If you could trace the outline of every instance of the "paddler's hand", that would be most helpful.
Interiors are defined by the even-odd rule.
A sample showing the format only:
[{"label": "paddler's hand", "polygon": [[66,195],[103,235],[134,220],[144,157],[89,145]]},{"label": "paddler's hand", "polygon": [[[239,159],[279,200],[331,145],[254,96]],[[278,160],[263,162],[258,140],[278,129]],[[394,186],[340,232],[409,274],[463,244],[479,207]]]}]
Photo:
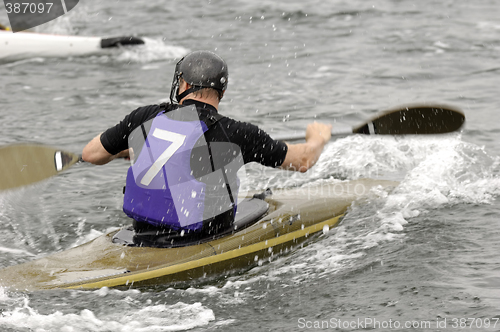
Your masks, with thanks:
[{"label": "paddler's hand", "polygon": [[326,143],[330,140],[331,136],[332,125],[314,122],[309,124],[306,129],[306,143],[292,144],[287,143],[288,149],[284,162],[280,167],[284,169],[297,171],[301,172],[305,172],[313,166],[318,160]]},{"label": "paddler's hand", "polygon": [[331,124],[327,124],[315,122],[308,124],[306,131],[306,141],[309,142],[318,141],[323,145],[327,143],[330,140],[331,136],[332,125]]},{"label": "paddler's hand", "polygon": [[125,149],[127,150],[124,150],[115,155],[115,158],[124,158],[126,160],[130,160],[130,149]]}]

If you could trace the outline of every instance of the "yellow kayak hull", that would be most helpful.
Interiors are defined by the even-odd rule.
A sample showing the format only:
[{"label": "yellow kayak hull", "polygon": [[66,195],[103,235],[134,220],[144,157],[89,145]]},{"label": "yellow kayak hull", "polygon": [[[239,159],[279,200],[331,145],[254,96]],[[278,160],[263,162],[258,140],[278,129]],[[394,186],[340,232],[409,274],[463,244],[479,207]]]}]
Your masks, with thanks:
[{"label": "yellow kayak hull", "polygon": [[206,278],[226,274],[232,271],[252,267],[260,261],[285,253],[305,241],[314,234],[337,226],[353,201],[368,194],[373,187],[390,188],[396,186],[396,182],[365,179],[345,182],[334,182],[313,187],[298,188],[273,192],[272,196],[265,199],[271,205],[268,213],[251,226],[218,239],[194,245],[172,248],[133,247],[113,243],[112,238],[116,231],[101,236],[85,244],[33,261],[0,270],[0,286],[18,290],[34,290],[59,288],[90,289],[125,286],[132,287],[163,284],[188,283],[194,280],[202,281]]}]

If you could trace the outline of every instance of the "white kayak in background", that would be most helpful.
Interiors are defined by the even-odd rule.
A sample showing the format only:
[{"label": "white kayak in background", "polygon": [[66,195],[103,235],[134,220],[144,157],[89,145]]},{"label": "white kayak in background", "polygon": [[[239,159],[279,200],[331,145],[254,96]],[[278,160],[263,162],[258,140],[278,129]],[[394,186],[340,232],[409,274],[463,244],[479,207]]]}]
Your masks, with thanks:
[{"label": "white kayak in background", "polygon": [[140,45],[145,43],[142,39],[135,37],[115,37],[111,38],[76,36],[58,35],[35,33],[14,33],[10,31],[0,31],[0,60],[14,60],[32,57],[59,57],[80,56],[98,54],[109,48],[128,45]]}]

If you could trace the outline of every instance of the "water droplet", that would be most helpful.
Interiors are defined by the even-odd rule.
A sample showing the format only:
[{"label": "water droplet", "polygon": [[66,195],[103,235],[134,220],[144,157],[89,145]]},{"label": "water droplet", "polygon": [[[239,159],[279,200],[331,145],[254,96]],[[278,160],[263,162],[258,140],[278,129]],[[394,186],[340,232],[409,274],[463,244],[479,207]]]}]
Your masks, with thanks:
[{"label": "water droplet", "polygon": [[323,234],[327,234],[329,231],[330,230],[328,225],[325,225],[323,228]]}]

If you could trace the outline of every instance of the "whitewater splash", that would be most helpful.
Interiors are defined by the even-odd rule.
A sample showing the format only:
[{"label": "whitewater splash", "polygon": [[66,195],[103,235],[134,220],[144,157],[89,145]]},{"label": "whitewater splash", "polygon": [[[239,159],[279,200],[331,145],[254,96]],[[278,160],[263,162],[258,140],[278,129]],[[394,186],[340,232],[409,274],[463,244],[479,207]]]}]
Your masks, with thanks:
[{"label": "whitewater splash", "polygon": [[[461,141],[459,136],[436,140],[427,138],[415,139],[404,144],[405,152],[396,160],[397,164],[406,166],[407,173],[397,188],[387,196],[386,204],[379,212],[379,218],[384,221],[384,227],[389,226],[396,231],[402,230],[408,219],[415,217],[427,211],[458,204],[490,204],[496,196],[500,195],[500,180],[498,173],[500,158],[489,156],[483,147],[479,147],[473,144]],[[401,151],[399,143],[395,140],[392,149]]]},{"label": "whitewater splash", "polygon": [[176,59],[180,59],[190,51],[183,47],[169,44],[162,38],[141,38],[145,41],[144,45],[129,47],[123,47],[118,51],[113,54],[112,58],[113,58],[120,62],[145,63],[149,63],[163,60]]},{"label": "whitewater splash", "polygon": [[441,136],[387,137],[372,137],[354,136],[339,140],[330,145],[319,163],[320,173],[333,173],[349,180],[366,177],[387,178],[400,181],[399,185],[389,193],[377,193],[383,205],[376,213],[381,227],[373,233],[382,233],[389,237],[390,231],[401,232],[410,219],[439,208],[460,204],[490,204],[500,193],[500,157],[490,156],[484,148],[461,140],[461,134]]},{"label": "whitewater splash", "polygon": [[[85,331],[102,332],[140,331],[148,332],[173,331],[182,331],[204,326],[215,319],[213,311],[198,302],[191,304],[180,302],[169,304],[154,303],[150,300],[141,301],[135,298],[148,294],[135,290],[122,291],[103,288],[90,293],[106,301],[112,302],[115,309],[105,314],[97,314],[91,309],[71,310],[69,314],[58,311],[50,313],[42,313],[32,308],[28,296],[17,294],[8,294],[4,289],[0,288],[0,324],[3,328],[22,329],[37,331],[53,331],[72,332]],[[90,292],[73,291],[69,294],[73,298],[81,297],[84,301]]]}]

